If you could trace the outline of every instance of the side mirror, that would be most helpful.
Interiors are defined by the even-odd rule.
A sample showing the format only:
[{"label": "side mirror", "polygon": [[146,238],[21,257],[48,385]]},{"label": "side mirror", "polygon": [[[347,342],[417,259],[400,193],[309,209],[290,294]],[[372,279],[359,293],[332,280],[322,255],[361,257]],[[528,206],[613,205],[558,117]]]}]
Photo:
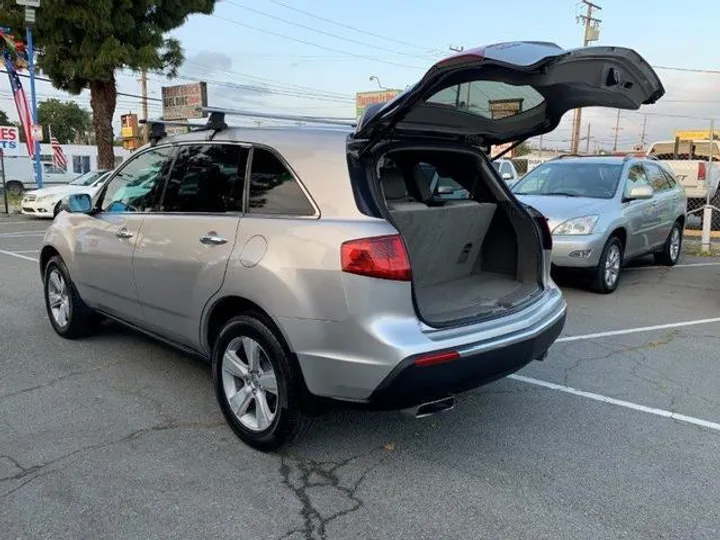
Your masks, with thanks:
[{"label": "side mirror", "polygon": [[452,187],[448,186],[440,186],[437,191],[439,195],[450,195],[454,194],[454,190]]},{"label": "side mirror", "polygon": [[89,213],[92,209],[92,201],[89,195],[85,193],[80,193],[78,194],[71,194],[65,199],[62,205],[63,210],[72,213]]},{"label": "side mirror", "polygon": [[502,174],[502,179],[508,181],[513,179],[513,177],[511,173],[507,173],[507,172]]},{"label": "side mirror", "polygon": [[644,200],[651,199],[654,195],[654,190],[651,186],[647,185],[641,185],[632,187],[629,192],[627,198],[629,200]]}]

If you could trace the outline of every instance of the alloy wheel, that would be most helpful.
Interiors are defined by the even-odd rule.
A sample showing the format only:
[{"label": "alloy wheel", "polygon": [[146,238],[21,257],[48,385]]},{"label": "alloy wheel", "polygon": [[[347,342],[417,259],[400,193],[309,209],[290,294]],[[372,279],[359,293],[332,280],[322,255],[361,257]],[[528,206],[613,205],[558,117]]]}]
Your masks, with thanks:
[{"label": "alloy wheel", "polygon": [[273,422],[278,412],[278,392],[276,375],[271,362],[265,350],[255,339],[245,336],[232,339],[225,350],[222,361],[222,385],[230,409],[241,424],[250,431],[257,432],[266,430]]},{"label": "alloy wheel", "polygon": [[614,286],[618,279],[620,271],[621,256],[619,247],[615,244],[613,244],[609,248],[605,262],[604,277],[605,283],[608,288],[612,288]]},{"label": "alloy wheel", "polygon": [[67,283],[61,272],[54,268],[50,272],[47,289],[48,302],[53,319],[57,325],[64,328],[68,324],[70,315],[70,301]]},{"label": "alloy wheel", "polygon": [[679,227],[674,227],[671,234],[669,250],[670,257],[673,262],[676,261],[679,256],[680,251],[681,247],[681,236]]}]

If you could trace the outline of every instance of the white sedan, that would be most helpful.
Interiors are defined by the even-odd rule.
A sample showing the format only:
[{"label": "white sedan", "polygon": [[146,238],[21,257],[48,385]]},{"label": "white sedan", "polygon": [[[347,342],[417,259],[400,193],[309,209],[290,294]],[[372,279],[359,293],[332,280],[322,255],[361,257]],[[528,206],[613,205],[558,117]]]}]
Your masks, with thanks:
[{"label": "white sedan", "polygon": [[88,172],[76,178],[68,184],[32,190],[25,193],[22,200],[21,209],[22,214],[40,217],[52,218],[59,213],[62,199],[71,194],[82,193],[87,193],[92,197],[102,186],[109,175],[109,171],[102,170]]}]

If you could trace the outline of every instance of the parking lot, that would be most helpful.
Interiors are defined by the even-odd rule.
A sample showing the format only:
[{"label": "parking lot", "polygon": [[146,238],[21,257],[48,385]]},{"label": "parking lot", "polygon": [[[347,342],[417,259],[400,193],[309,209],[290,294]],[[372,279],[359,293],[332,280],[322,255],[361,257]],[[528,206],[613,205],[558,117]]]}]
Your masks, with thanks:
[{"label": "parking lot", "polygon": [[0,521],[2,538],[167,538],[410,539],[530,538],[534,539],[677,538],[720,538],[720,353],[720,259],[685,256],[676,268],[655,267],[645,260],[626,271],[616,294],[601,297],[563,281],[570,312],[565,331],[543,362],[534,362],[514,376],[461,396],[454,411],[418,421],[397,413],[336,411],[319,418],[303,441],[281,455],[257,453],[241,443],[227,427],[216,404],[208,365],[112,323],[97,336],[72,343],[56,336],[46,319],[36,258],[47,223],[10,216],[0,218],[0,326],[2,333],[0,388]]}]

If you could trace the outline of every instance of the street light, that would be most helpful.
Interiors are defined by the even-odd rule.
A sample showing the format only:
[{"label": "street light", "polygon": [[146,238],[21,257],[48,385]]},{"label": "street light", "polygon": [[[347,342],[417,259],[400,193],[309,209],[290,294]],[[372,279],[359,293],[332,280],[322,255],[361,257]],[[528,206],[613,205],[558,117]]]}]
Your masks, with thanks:
[{"label": "street light", "polygon": [[371,75],[369,78],[370,81],[375,81],[380,89],[383,90],[387,90],[388,88],[383,86],[380,81],[380,80],[377,76]]}]

